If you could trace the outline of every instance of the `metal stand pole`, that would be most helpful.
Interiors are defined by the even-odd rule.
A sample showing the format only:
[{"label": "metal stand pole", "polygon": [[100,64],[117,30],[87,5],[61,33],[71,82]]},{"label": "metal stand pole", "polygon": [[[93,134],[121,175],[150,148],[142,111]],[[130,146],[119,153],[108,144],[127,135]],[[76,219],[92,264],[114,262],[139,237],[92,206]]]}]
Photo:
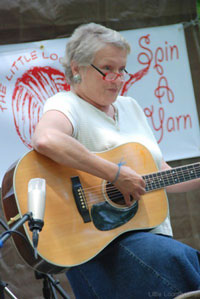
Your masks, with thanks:
[{"label": "metal stand pole", "polygon": [[64,299],[69,299],[68,295],[67,294],[60,285],[58,280],[56,280],[51,276],[53,275],[48,274],[44,274],[40,272],[36,271],[35,270],[35,275],[36,279],[43,279],[43,294],[45,299],[51,299],[51,298],[55,299],[57,298],[55,290],[56,289]]},{"label": "metal stand pole", "polygon": [[2,219],[0,219],[0,223],[5,230],[9,230],[9,228]]},{"label": "metal stand pole", "polygon": [[[43,293],[45,297],[43,298],[47,299],[51,299],[51,298],[55,299],[57,298],[55,289],[59,292],[64,299],[69,299],[69,298],[66,293],[63,289],[59,284],[59,281],[54,279],[51,275],[47,274],[44,274],[36,271],[35,273],[37,279],[43,278],[44,280],[44,284]],[[26,213],[21,219],[17,221],[17,223],[13,225],[11,229],[4,224],[3,221],[0,221],[1,225],[8,231],[6,231],[0,235],[0,248],[2,248],[6,240],[11,236],[12,232],[16,232],[16,230],[28,220],[30,220],[32,216],[32,213]],[[6,286],[6,284],[0,280],[0,299],[4,299],[4,294],[3,290],[13,299],[17,299]]]},{"label": "metal stand pole", "polygon": [[17,297],[8,289],[7,284],[0,279],[0,299],[4,299],[5,298],[4,296],[5,292],[9,297],[13,299],[17,299]]},{"label": "metal stand pole", "polygon": [[[17,298],[10,290],[7,286],[8,284],[2,281],[0,276],[0,299],[4,299],[5,298],[4,296],[5,292],[9,297],[13,299],[17,299]],[[0,223],[5,230],[7,230],[10,228],[3,222],[4,221],[0,219]]]},{"label": "metal stand pole", "polygon": [[5,242],[10,236],[12,232],[14,232],[22,225],[28,220],[31,218],[32,214],[33,213],[28,213],[24,215],[20,220],[15,223],[17,224],[14,224],[12,228],[7,231],[6,231],[0,235],[0,248],[4,246],[3,245]]}]

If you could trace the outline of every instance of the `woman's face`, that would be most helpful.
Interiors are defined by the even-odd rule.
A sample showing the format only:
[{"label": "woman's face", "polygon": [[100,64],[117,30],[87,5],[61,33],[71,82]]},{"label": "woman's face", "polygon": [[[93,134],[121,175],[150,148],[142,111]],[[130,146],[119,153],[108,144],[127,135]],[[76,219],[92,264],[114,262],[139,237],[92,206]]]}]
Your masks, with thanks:
[{"label": "woman's face", "polygon": [[[86,67],[80,67],[79,72],[81,76],[81,83],[75,84],[74,89],[77,94],[82,98],[96,107],[103,110],[115,101],[118,95],[123,84],[119,77],[115,81],[111,82],[104,80],[102,75],[96,70],[91,66]],[[102,50],[97,51],[93,61],[93,65],[100,69],[103,73],[111,72],[118,73],[122,73],[126,66],[127,54],[127,50],[108,45],[101,49]]]}]

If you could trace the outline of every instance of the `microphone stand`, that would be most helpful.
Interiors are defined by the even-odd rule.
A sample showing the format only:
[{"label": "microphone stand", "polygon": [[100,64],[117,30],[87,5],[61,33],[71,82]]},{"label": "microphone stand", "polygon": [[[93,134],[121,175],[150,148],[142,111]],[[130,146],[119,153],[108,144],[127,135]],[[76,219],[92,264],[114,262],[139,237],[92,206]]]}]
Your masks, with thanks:
[{"label": "microphone stand", "polygon": [[17,297],[11,292],[7,286],[7,283],[6,283],[1,280],[1,276],[0,278],[0,299],[4,299],[5,298],[4,296],[5,292],[9,297],[13,299],[17,299]]},{"label": "microphone stand", "polygon": [[66,299],[70,299],[69,298],[66,293],[63,289],[59,284],[59,280],[55,280],[52,276],[53,275],[48,274],[44,274],[40,272],[36,271],[35,270],[35,275],[36,279],[43,279],[43,295],[45,299],[49,299],[53,298],[55,299],[57,298],[56,294],[55,289],[59,292],[62,297]]},{"label": "microphone stand", "polygon": [[9,228],[4,222],[1,218],[0,221],[0,223],[5,230],[9,230]]},{"label": "microphone stand", "polygon": [[32,213],[30,212],[31,213],[26,213],[21,219],[16,222],[11,229],[9,229],[0,235],[0,248],[4,247],[3,246],[3,243],[9,238],[12,233],[13,232],[14,232],[22,225],[28,220],[31,220],[32,218]]},{"label": "microphone stand", "polygon": [[[0,277],[0,299],[4,299],[5,298],[4,296],[5,292],[9,297],[13,299],[17,299],[17,298],[10,290],[7,286],[8,284],[4,282],[1,278],[1,275]],[[1,218],[0,220],[0,223],[2,227],[6,230],[9,230],[9,228],[4,222]]]},{"label": "microphone stand", "polygon": [[[66,293],[59,284],[59,281],[54,279],[51,274],[45,274],[35,271],[36,279],[44,278],[44,285],[43,292],[46,299],[54,298],[56,299],[57,297],[55,291],[55,289],[59,292],[64,299],[69,299],[69,298]],[[28,213],[24,214],[23,217],[14,224],[11,229],[1,221],[2,226],[7,230],[8,231],[6,231],[0,235],[0,248],[2,248],[6,240],[11,236],[12,232],[16,232],[17,229],[27,221],[29,220],[30,222],[33,220],[31,211]],[[17,299],[10,291],[6,286],[6,284],[0,280],[0,299],[4,299],[4,294],[3,290],[5,290],[6,291],[8,295],[13,296],[10,298],[15,299]],[[49,284],[50,288],[47,288]],[[51,296],[51,293],[53,297],[49,297]]]}]

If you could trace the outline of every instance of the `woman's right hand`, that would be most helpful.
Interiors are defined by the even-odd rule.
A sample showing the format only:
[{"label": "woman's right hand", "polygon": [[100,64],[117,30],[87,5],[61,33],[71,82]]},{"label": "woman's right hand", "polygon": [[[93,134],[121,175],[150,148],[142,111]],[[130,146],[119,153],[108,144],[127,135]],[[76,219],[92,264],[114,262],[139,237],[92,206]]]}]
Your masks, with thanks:
[{"label": "woman's right hand", "polygon": [[141,196],[145,194],[146,193],[145,188],[145,182],[142,177],[142,176],[138,174],[133,170],[129,167],[125,166],[121,166],[120,168],[120,172],[117,180],[114,184],[118,190],[122,193],[123,196],[127,206],[131,206],[131,195],[134,200],[140,200]]}]

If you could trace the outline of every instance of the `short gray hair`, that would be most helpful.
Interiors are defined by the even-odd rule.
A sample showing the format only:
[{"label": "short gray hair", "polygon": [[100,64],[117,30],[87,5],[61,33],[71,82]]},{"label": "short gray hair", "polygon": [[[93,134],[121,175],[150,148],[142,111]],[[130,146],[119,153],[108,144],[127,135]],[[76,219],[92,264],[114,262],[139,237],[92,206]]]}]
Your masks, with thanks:
[{"label": "short gray hair", "polygon": [[122,35],[118,32],[101,25],[93,23],[88,23],[90,24],[85,24],[77,27],[67,43],[65,54],[65,57],[62,58],[62,64],[65,70],[66,79],[69,84],[73,83],[73,76],[71,68],[71,62],[76,61],[79,66],[86,66],[92,63],[96,52],[108,44],[110,44],[123,49],[127,49],[127,54],[129,54],[131,49],[129,44]]}]

